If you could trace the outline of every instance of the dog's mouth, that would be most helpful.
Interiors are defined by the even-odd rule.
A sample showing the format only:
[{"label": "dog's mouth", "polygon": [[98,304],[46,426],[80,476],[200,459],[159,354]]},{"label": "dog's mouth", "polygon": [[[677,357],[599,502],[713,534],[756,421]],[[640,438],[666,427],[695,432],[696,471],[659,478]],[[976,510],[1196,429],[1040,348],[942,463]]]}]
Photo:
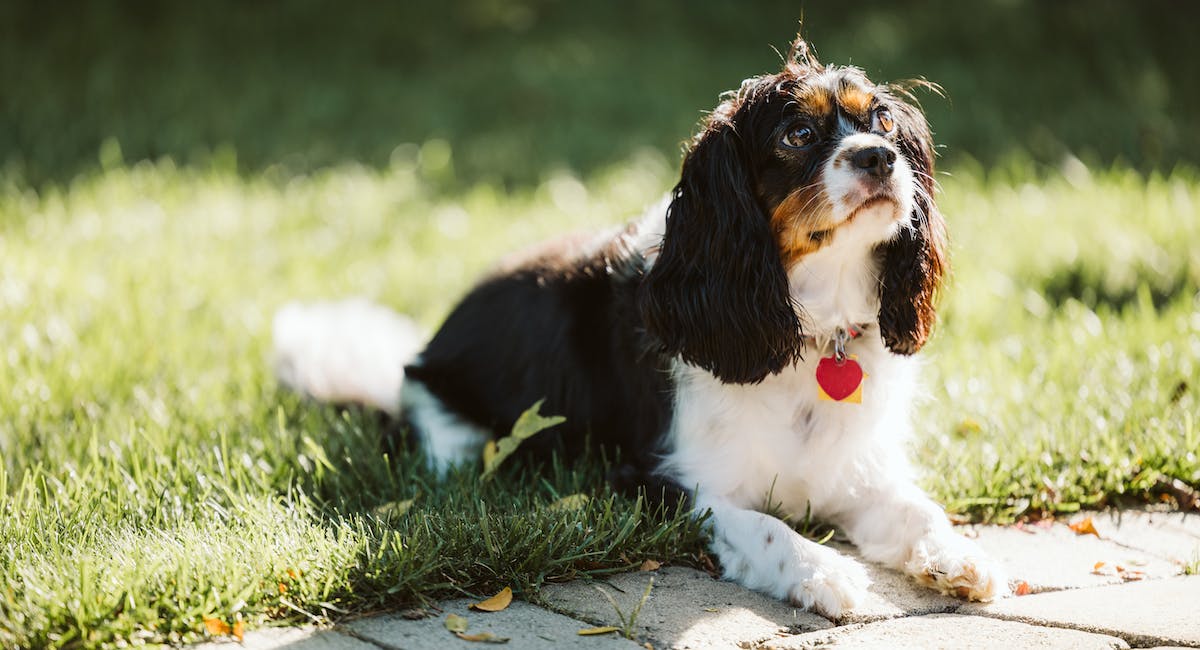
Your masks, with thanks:
[{"label": "dog's mouth", "polygon": [[859,214],[879,208],[885,205],[891,205],[894,214],[892,218],[898,218],[899,207],[900,203],[899,199],[890,193],[878,193],[866,198],[855,207],[842,222],[843,225],[852,222]]}]

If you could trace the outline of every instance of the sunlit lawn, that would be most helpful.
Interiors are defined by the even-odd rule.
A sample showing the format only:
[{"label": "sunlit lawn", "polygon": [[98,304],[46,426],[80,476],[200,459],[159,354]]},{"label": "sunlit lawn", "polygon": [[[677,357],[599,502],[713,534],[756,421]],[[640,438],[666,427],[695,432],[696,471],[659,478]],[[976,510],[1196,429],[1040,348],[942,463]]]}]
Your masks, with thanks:
[{"label": "sunlit lawn", "polygon": [[[482,486],[469,472],[437,485],[409,452],[381,441],[386,433],[375,416],[306,404],[277,389],[268,371],[269,324],[273,311],[287,300],[367,295],[434,327],[475,275],[504,252],[546,235],[614,223],[632,215],[671,186],[674,162],[648,152],[582,180],[563,173],[514,194],[484,183],[451,193],[430,190],[454,159],[444,143],[397,149],[387,170],[342,166],[305,177],[238,174],[218,156],[209,168],[122,162],[115,146],[105,148],[106,170],[38,193],[10,178],[0,191],[0,645],[86,647],[199,638],[207,618],[258,625],[269,619],[327,619],[453,593],[481,594],[505,584],[531,599],[542,582],[636,565],[646,558],[694,563],[701,548],[698,526],[678,513],[651,513],[606,491],[595,460],[544,469],[545,481],[516,463]],[[1079,164],[1038,177],[1016,163],[990,175],[962,166],[940,179],[954,242],[955,275],[944,301],[942,328],[926,351],[928,402],[920,409],[913,451],[928,489],[954,512],[982,521],[1066,513],[1081,507],[1159,499],[1161,482],[1173,478],[1200,486],[1197,374],[1200,354],[1200,176],[1189,170],[1149,178],[1121,170],[1089,173]],[[579,511],[550,505],[576,492],[593,497]]]}]

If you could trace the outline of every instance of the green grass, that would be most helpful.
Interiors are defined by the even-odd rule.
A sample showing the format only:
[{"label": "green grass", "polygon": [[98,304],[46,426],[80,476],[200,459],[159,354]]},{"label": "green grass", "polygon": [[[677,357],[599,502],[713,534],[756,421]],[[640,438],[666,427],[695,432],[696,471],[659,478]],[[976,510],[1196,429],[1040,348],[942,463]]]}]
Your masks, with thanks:
[{"label": "green grass", "polygon": [[[366,294],[435,326],[461,291],[498,253],[552,233],[613,223],[653,200],[670,184],[674,166],[649,152],[581,181],[565,173],[515,194],[482,183],[453,196],[430,188],[445,159],[444,144],[431,143],[382,170],[346,165],[288,181],[239,175],[227,164],[179,168],[168,162],[125,164],[110,145],[105,170],[38,193],[12,178],[0,185],[0,638],[0,646],[108,647],[123,641],[179,641],[201,637],[205,617],[247,621],[330,619],[460,592],[481,595],[506,584],[531,599],[542,582],[627,568],[647,558],[694,563],[703,546],[697,524],[678,512],[654,512],[606,490],[596,460],[537,469],[507,462],[491,482],[467,472],[439,485],[412,455],[384,442],[386,433],[374,416],[309,404],[277,389],[268,371],[269,317],[285,300]],[[1200,177],[1190,169],[1148,178],[1122,169],[1090,173],[1078,166],[1038,179],[1018,163],[986,173],[964,167],[942,178],[942,205],[951,222],[956,273],[945,298],[943,326],[927,350],[929,403],[920,410],[913,450],[927,488],[956,513],[992,521],[1158,497],[1154,487],[1162,477],[1200,485],[1197,371],[1200,364]],[[592,496],[578,511],[550,507],[561,498],[578,492]]]},{"label": "green grass", "polygon": [[1184,562],[1182,569],[1182,573],[1185,575],[1200,575],[1200,548],[1197,548],[1190,560]]}]

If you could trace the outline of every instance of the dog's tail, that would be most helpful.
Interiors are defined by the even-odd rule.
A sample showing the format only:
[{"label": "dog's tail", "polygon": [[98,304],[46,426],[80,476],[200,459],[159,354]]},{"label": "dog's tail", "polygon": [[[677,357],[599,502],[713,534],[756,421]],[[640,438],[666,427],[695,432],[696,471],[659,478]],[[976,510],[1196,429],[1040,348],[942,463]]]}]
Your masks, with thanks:
[{"label": "dog's tail", "polygon": [[358,403],[380,409],[392,415],[398,415],[404,374],[403,366],[416,356],[425,337],[414,322],[386,308],[363,299],[352,299],[338,302],[291,303],[280,309],[275,316],[273,326],[273,364],[278,381],[289,388],[319,401],[338,403]]}]

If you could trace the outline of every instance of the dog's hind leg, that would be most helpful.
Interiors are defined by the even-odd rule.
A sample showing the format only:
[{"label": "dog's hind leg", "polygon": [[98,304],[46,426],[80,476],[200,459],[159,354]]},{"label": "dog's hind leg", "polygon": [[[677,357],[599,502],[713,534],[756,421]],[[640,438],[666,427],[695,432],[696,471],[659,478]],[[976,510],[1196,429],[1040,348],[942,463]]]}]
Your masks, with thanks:
[{"label": "dog's hind leg", "polygon": [[441,474],[455,466],[471,464],[480,460],[483,446],[491,436],[489,432],[482,428],[467,422],[452,411],[419,380],[409,379],[404,387],[401,400],[403,415],[418,436],[419,443],[430,468]]}]

